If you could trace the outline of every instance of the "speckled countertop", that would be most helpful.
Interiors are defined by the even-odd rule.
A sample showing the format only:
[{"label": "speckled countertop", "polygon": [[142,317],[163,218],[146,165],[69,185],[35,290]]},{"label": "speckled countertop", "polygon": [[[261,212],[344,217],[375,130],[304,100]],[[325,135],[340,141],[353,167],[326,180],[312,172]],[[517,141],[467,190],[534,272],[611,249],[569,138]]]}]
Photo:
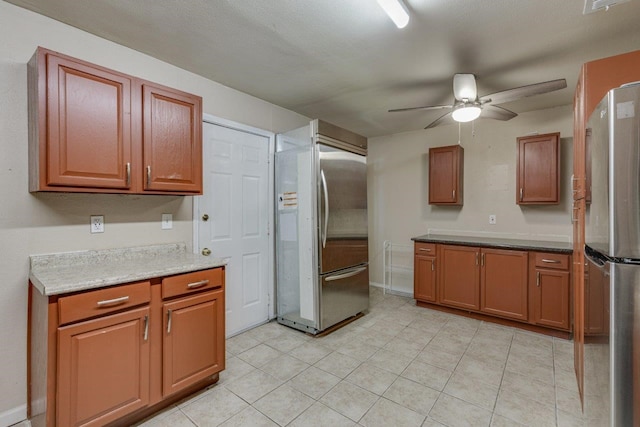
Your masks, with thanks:
[{"label": "speckled countertop", "polygon": [[177,243],[117,249],[70,252],[30,256],[30,279],[34,286],[44,295],[48,296],[104,287],[136,281],[217,267],[227,264],[224,259],[208,257],[188,252],[185,243]]},{"label": "speckled countertop", "polygon": [[563,253],[572,254],[572,244],[567,242],[540,241],[534,240],[482,237],[441,235],[428,234],[421,236],[411,238],[416,242],[437,243],[459,245],[478,246],[503,249],[536,250],[548,252]]}]

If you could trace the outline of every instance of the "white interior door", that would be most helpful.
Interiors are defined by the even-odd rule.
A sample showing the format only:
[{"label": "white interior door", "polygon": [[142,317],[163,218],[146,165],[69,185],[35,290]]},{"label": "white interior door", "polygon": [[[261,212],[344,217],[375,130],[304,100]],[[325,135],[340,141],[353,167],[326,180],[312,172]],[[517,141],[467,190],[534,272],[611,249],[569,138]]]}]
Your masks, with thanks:
[{"label": "white interior door", "polygon": [[211,256],[227,259],[226,276],[226,335],[230,336],[268,320],[273,292],[273,259],[270,229],[272,222],[270,166],[273,149],[273,134],[220,121],[211,124],[205,119],[203,126],[203,195],[196,198],[196,233],[199,249],[210,248]]}]

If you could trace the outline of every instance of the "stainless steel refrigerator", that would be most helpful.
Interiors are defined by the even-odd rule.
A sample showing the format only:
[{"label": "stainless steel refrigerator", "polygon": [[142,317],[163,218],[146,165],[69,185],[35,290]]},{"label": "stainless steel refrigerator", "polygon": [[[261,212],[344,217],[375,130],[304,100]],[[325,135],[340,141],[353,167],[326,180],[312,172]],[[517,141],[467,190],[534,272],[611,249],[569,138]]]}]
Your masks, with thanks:
[{"label": "stainless steel refrigerator", "polygon": [[609,91],[588,120],[587,129],[587,204],[585,236],[587,265],[585,277],[585,319],[584,323],[585,341],[584,413],[587,425],[640,426],[640,85],[631,84]]},{"label": "stainless steel refrigerator", "polygon": [[369,299],[366,153],[367,141],[364,137],[319,120],[314,120],[307,126],[277,136],[275,159],[277,315],[278,322],[313,334],[321,332],[368,309]]}]

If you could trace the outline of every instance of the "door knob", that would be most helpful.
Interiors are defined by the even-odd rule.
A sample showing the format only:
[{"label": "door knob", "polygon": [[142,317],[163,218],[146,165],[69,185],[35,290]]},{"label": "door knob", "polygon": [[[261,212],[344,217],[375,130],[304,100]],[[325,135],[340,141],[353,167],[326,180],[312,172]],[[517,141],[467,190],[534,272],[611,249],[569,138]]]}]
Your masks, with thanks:
[{"label": "door knob", "polygon": [[211,254],[211,250],[208,248],[204,248],[203,250],[202,248],[201,254],[205,256],[209,256]]},{"label": "door knob", "polygon": [[202,217],[203,222],[204,221],[207,221],[209,218],[208,214],[204,214]]}]

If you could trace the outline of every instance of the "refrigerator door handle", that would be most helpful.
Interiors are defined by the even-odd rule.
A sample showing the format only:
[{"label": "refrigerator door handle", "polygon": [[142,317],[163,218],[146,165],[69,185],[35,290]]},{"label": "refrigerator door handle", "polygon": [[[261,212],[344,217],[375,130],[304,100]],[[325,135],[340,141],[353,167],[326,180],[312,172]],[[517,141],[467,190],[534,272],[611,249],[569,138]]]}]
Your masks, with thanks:
[{"label": "refrigerator door handle", "polygon": [[350,271],[345,273],[338,274],[326,277],[324,281],[332,281],[339,280],[351,277],[356,275],[366,270],[368,268],[366,267],[362,267]]},{"label": "refrigerator door handle", "polygon": [[323,170],[321,170],[321,181],[323,190],[325,211],[324,214],[324,227],[322,235],[322,246],[324,249],[326,245],[327,231],[328,225],[329,209],[329,205],[328,190],[325,176]]}]

